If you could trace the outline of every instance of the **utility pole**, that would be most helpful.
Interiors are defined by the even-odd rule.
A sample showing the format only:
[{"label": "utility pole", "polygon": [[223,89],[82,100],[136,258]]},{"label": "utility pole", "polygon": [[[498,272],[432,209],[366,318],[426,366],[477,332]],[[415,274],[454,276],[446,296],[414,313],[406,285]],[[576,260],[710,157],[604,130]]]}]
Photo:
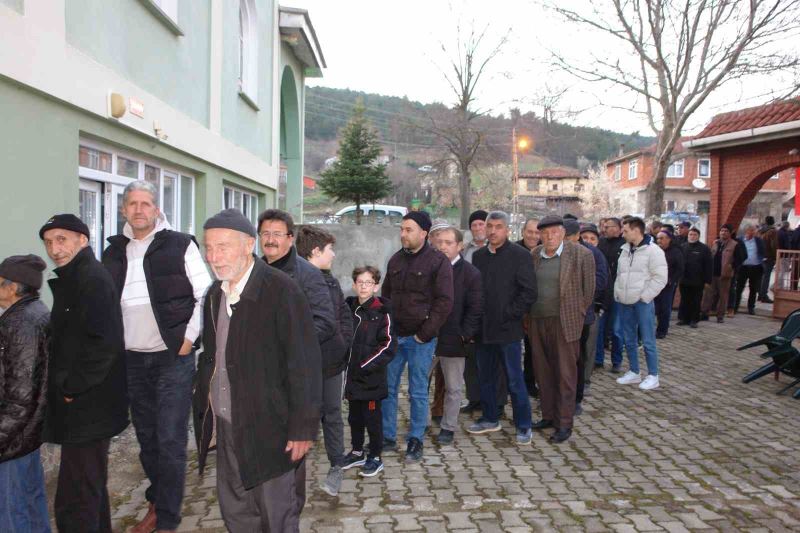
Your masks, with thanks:
[{"label": "utility pole", "polygon": [[516,127],[512,127],[512,159],[513,177],[512,206],[512,235],[516,238],[518,237],[517,232],[518,197],[519,168],[518,167],[518,147],[516,131]]}]

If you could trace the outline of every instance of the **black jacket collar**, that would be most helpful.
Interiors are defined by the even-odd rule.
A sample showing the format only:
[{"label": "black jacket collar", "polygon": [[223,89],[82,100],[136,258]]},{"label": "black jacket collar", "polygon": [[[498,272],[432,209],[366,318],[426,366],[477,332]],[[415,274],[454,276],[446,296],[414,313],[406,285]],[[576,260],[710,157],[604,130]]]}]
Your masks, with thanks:
[{"label": "black jacket collar", "polygon": [[58,277],[59,280],[67,280],[73,278],[79,269],[90,262],[94,257],[94,253],[91,246],[87,246],[77,253],[69,263],[61,267],[57,267],[53,271]]},{"label": "black jacket collar", "polygon": [[273,263],[269,263],[265,255],[262,257],[265,263],[272,267],[282,271],[290,275],[290,276],[294,274],[296,266],[296,250],[293,245],[286,254],[282,257]]}]

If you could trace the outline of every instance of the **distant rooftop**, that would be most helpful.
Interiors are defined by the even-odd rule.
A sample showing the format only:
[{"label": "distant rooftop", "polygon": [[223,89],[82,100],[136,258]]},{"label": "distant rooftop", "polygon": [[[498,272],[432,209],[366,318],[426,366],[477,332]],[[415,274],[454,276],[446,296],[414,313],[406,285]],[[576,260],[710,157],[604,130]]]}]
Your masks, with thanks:
[{"label": "distant rooftop", "polygon": [[706,127],[694,139],[700,139],[718,135],[800,120],[800,99],[793,99],[755,107],[724,113],[716,115]]},{"label": "distant rooftop", "polygon": [[539,178],[585,178],[586,174],[577,169],[564,167],[554,167],[550,168],[546,168],[535,172],[530,172],[520,173],[519,177],[522,179]]}]

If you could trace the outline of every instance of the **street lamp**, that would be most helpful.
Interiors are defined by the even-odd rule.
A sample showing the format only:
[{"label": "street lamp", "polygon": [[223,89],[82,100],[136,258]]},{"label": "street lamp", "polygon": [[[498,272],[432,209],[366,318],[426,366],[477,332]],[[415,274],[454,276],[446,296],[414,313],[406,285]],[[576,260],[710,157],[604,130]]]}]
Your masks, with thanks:
[{"label": "street lamp", "polygon": [[519,175],[518,152],[527,150],[530,146],[530,140],[525,137],[517,138],[516,126],[512,130],[512,156],[513,178],[512,207],[512,222],[514,235],[518,238],[517,231],[518,203]]}]

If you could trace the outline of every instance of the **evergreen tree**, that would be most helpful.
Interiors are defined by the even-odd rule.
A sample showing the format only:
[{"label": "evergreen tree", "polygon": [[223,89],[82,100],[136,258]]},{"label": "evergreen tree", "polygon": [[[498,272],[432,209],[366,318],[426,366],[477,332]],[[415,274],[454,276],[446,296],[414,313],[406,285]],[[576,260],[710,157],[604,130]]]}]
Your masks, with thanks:
[{"label": "evergreen tree", "polygon": [[317,183],[324,194],[338,201],[353,201],[356,206],[356,223],[361,224],[361,214],[360,210],[362,203],[373,203],[391,193],[394,187],[386,174],[386,165],[376,162],[382,150],[375,132],[367,121],[363,104],[359,101],[354,108],[352,116],[347,125],[342,129],[337,161],[328,169],[321,173],[321,180]]}]

